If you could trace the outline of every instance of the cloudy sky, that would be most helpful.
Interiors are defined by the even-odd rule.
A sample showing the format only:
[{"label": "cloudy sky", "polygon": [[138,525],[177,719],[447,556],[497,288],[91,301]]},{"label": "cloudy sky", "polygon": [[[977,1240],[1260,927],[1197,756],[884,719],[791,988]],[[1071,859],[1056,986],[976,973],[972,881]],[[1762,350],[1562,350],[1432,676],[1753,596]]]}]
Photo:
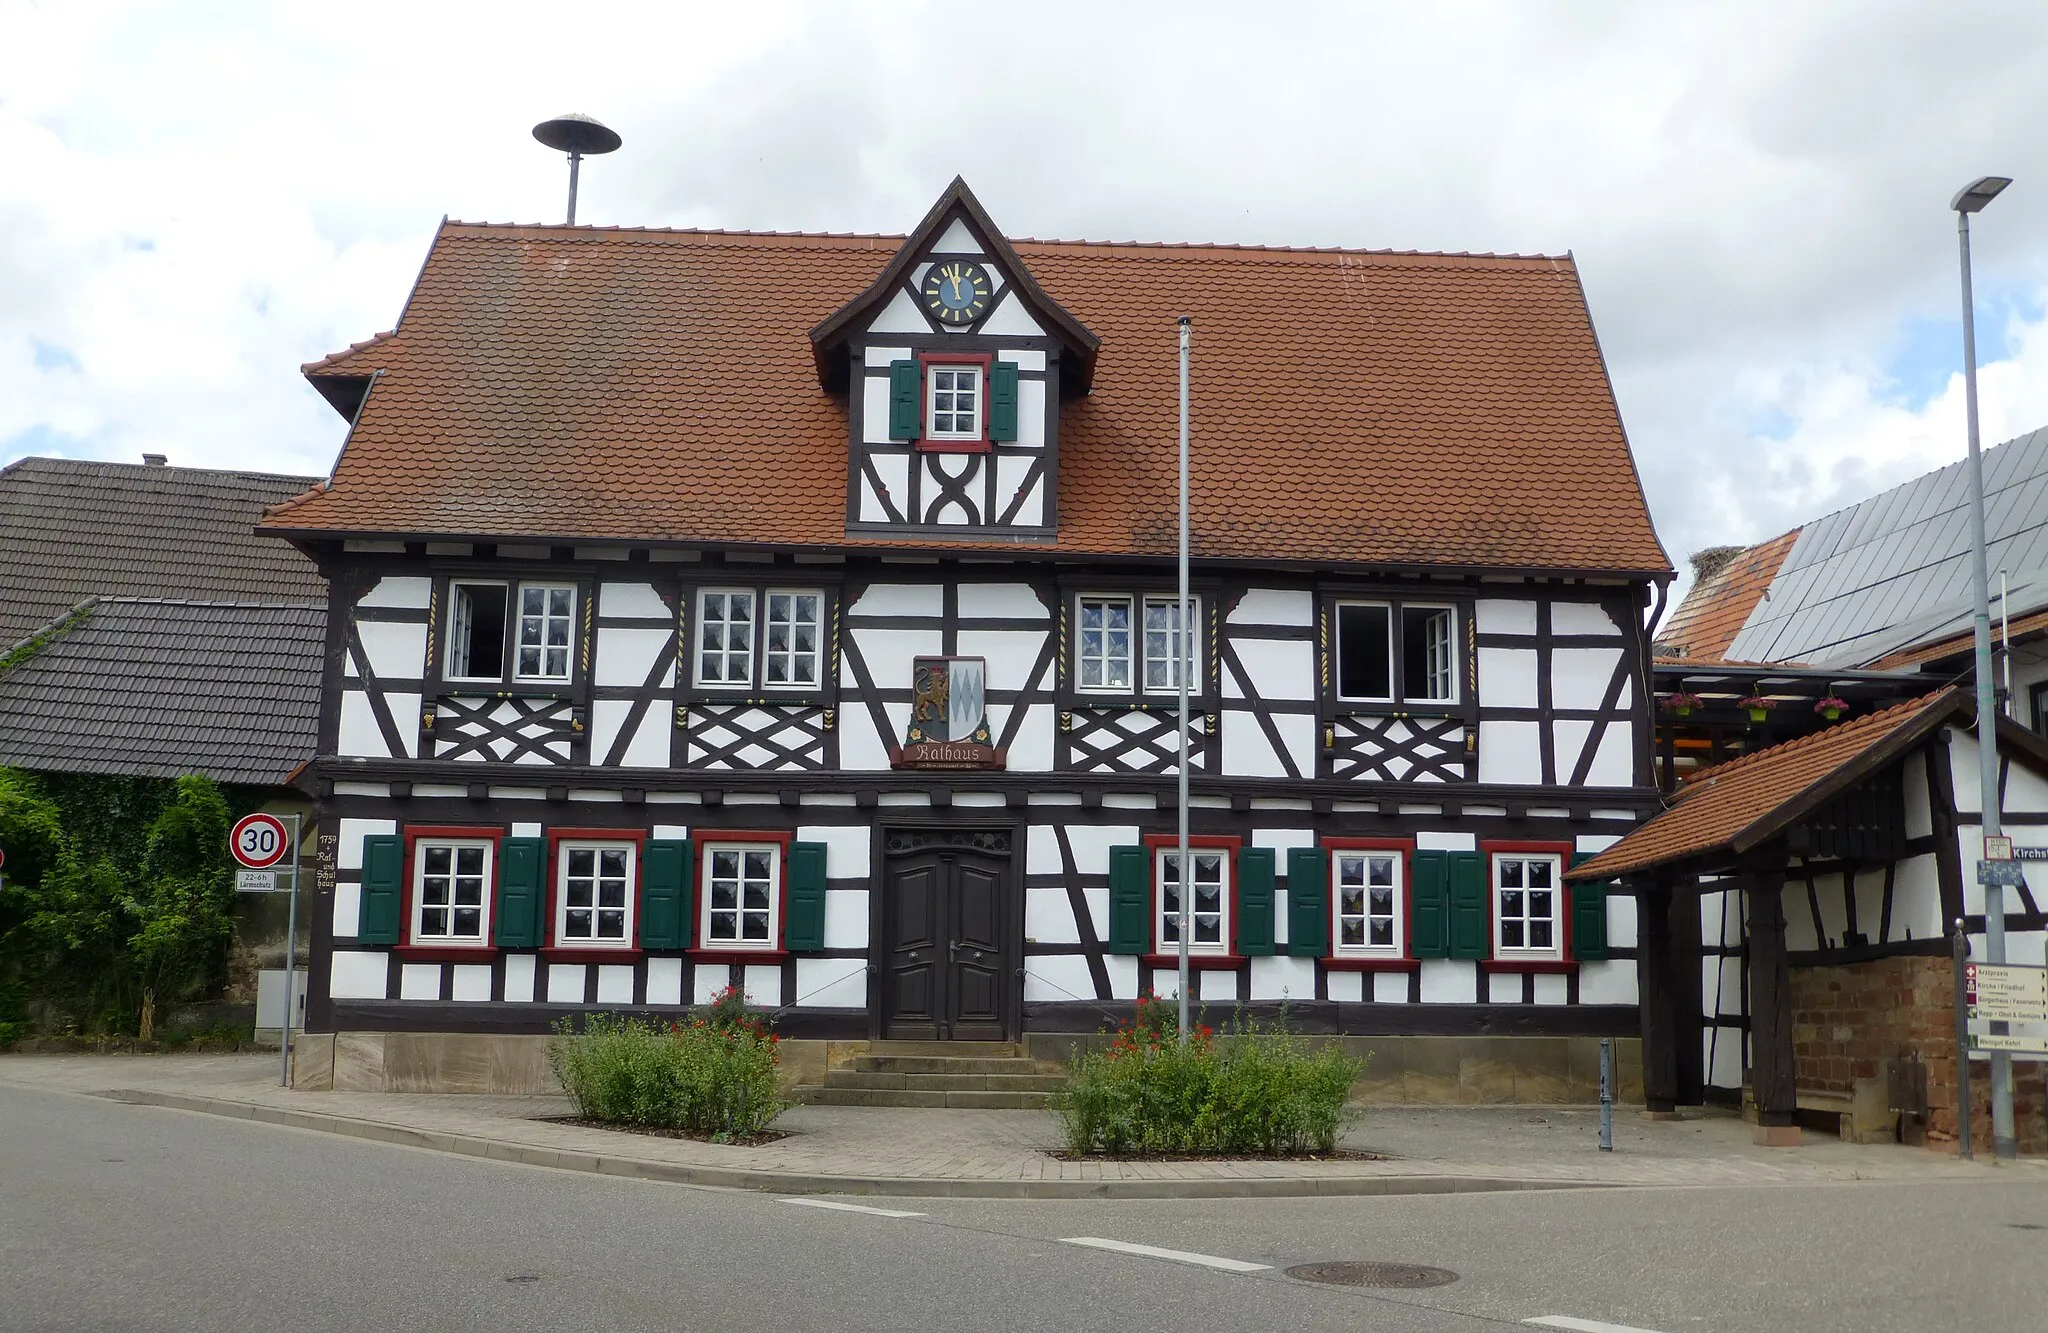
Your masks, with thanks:
[{"label": "cloudy sky", "polygon": [[111,5],[0,0],[0,463],[30,453],[323,473],[344,427],[297,375],[298,364],[393,324],[438,220],[556,221],[562,204],[562,160],[529,138],[532,123],[568,108],[595,114],[625,134],[625,150],[585,170],[581,220],[607,224],[901,232],[959,172],[1012,235],[1576,254],[1658,526],[1675,560],[1708,544],[1760,539],[1956,457],[1964,450],[1953,190],[1981,173],[2019,178],[1975,229],[1985,439],[2048,425],[2048,77],[2048,6],[2034,0],[1971,3],[1275,3],[795,4],[436,3]]}]

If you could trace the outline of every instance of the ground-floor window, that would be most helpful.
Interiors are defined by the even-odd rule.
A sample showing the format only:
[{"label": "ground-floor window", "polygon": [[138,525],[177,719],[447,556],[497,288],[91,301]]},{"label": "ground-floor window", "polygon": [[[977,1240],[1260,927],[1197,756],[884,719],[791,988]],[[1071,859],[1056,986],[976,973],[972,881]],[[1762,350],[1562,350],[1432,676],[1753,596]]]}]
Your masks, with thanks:
[{"label": "ground-floor window", "polygon": [[557,852],[556,942],[565,945],[629,945],[633,939],[635,847],[631,844],[563,842]]},{"label": "ground-floor window", "polygon": [[483,944],[488,940],[492,844],[482,840],[419,840],[415,843],[415,886],[411,938],[416,943]]},{"label": "ground-floor window", "polygon": [[1338,849],[1331,854],[1335,954],[1340,956],[1400,957],[1405,949],[1401,853],[1393,849],[1351,850]]},{"label": "ground-floor window", "polygon": [[772,843],[711,842],[704,845],[698,939],[705,948],[773,950],[777,947],[782,846]]},{"label": "ground-floor window", "polygon": [[1497,958],[1562,959],[1563,932],[1562,917],[1562,857],[1556,854],[1496,853],[1491,857],[1495,928],[1494,948]]},{"label": "ground-floor window", "polygon": [[1189,953],[1224,954],[1231,953],[1229,874],[1230,855],[1226,849],[1190,848],[1191,874],[1183,877],[1177,848],[1160,848],[1156,854],[1157,942],[1160,953],[1178,952],[1183,893],[1190,895]]}]

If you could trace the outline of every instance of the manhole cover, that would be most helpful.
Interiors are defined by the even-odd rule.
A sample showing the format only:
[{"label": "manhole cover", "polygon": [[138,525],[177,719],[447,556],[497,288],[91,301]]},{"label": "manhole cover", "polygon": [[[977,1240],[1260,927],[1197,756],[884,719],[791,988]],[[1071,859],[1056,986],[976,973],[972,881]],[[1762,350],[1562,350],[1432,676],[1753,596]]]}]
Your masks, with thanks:
[{"label": "manhole cover", "polygon": [[1288,1275],[1301,1280],[1320,1283],[1382,1288],[1425,1288],[1445,1285],[1457,1281],[1459,1275],[1449,1270],[1421,1265],[1375,1262],[1340,1261],[1296,1265],[1285,1270]]}]

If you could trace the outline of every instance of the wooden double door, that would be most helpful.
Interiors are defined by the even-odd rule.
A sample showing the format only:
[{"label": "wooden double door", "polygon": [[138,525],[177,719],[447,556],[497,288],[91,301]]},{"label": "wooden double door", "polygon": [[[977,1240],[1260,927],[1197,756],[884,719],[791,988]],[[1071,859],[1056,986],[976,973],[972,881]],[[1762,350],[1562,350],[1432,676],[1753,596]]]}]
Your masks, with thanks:
[{"label": "wooden double door", "polygon": [[901,828],[884,831],[879,940],[882,948],[879,1029],[884,1039],[1012,1041],[1020,1034],[1022,986],[1022,899],[1015,872],[1016,833],[1008,829]]}]

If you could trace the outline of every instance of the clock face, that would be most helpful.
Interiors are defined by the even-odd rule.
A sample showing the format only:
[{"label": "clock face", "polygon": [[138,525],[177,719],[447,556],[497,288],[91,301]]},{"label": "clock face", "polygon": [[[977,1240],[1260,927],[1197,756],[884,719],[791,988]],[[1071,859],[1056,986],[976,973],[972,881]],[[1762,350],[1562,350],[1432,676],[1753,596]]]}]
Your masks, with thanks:
[{"label": "clock face", "polygon": [[950,325],[966,325],[980,318],[989,308],[993,286],[986,271],[977,263],[960,260],[948,260],[935,263],[928,271],[920,290],[927,309],[937,320]]}]

